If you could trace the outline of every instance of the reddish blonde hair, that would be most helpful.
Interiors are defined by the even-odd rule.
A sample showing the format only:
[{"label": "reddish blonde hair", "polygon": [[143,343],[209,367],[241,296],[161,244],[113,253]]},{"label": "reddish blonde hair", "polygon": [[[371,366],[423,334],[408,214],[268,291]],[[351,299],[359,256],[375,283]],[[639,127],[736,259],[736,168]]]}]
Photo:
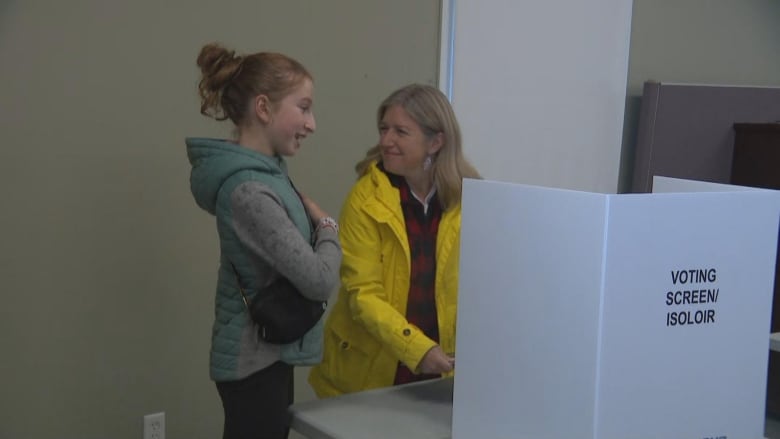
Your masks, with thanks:
[{"label": "reddish blonde hair", "polygon": [[313,80],[312,76],[304,66],[297,61],[281,53],[263,52],[242,56],[216,43],[211,43],[203,46],[197,59],[197,64],[203,74],[198,87],[201,100],[201,114],[220,120],[230,119],[237,127],[245,121],[251,100],[257,95],[266,95],[272,103],[277,103],[306,79]]}]

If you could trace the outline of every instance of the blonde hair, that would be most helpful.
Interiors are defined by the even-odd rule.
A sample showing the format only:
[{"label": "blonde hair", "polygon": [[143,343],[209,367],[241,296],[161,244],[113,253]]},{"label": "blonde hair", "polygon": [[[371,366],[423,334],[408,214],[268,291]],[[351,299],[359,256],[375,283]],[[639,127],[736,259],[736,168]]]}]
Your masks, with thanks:
[{"label": "blonde hair", "polygon": [[198,88],[201,99],[201,114],[220,120],[230,119],[237,127],[244,122],[252,99],[259,95],[266,95],[272,103],[277,103],[302,83],[306,79],[313,80],[311,75],[301,63],[287,56],[279,53],[263,52],[242,56],[215,43],[211,43],[203,46],[197,59],[197,64],[201,71],[202,75]]},{"label": "blonde hair", "polygon": [[[460,130],[456,117],[448,99],[442,92],[433,86],[418,84],[410,84],[393,92],[379,105],[377,113],[377,125],[381,124],[384,115],[390,107],[397,106],[403,109],[420,127],[428,139],[440,133],[443,135],[443,145],[435,156],[431,168],[433,183],[437,190],[438,197],[444,210],[460,203],[463,178],[481,178],[478,172],[464,157]],[[359,176],[364,175],[372,163],[381,161],[380,145],[376,145],[367,151],[366,156],[356,164],[355,168]]]}]

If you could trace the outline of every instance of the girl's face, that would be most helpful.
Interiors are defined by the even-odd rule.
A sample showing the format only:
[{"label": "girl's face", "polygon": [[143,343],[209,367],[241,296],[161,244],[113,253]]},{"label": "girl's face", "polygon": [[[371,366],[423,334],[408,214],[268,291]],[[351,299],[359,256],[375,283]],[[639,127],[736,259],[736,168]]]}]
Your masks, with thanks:
[{"label": "girl's face", "polygon": [[423,164],[427,156],[436,152],[441,146],[437,136],[431,138],[427,137],[418,123],[410,117],[402,107],[395,105],[386,110],[379,125],[379,141],[383,166],[387,171],[400,176],[409,177],[416,176],[423,172]]},{"label": "girl's face", "polygon": [[313,82],[306,77],[301,84],[279,102],[272,106],[270,121],[267,126],[267,131],[271,147],[274,153],[283,156],[294,156],[300,148],[301,142],[307,135],[313,133],[316,128],[316,124],[313,112]]}]

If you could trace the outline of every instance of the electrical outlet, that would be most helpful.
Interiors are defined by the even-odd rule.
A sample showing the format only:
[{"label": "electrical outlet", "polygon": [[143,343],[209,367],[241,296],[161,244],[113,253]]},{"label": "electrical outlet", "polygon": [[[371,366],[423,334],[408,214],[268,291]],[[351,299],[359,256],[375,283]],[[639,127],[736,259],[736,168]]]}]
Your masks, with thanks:
[{"label": "electrical outlet", "polygon": [[150,414],[144,416],[144,439],[165,439],[165,414],[163,411],[158,413]]}]

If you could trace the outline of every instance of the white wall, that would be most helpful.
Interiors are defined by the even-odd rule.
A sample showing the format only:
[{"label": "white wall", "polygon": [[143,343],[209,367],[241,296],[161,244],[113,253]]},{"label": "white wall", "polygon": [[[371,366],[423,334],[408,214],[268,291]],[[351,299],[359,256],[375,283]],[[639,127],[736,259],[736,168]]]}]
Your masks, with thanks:
[{"label": "white wall", "polygon": [[[536,2],[444,0],[445,10],[454,13],[454,37],[453,102],[463,127],[466,151],[486,178],[609,193],[629,189],[642,84],[647,80],[721,84],[780,85],[780,3],[773,0],[652,0],[581,2],[562,7],[560,2]],[[446,68],[450,51],[446,32],[442,43],[442,66]],[[627,72],[624,55],[630,21],[630,46]],[[447,73],[443,68],[440,80],[443,90],[448,90]],[[626,6],[634,8],[630,18],[625,14]]]},{"label": "white wall", "polygon": [[566,2],[494,0],[470,1],[448,2],[454,12],[451,67],[452,71],[451,98],[463,130],[464,148],[484,177],[494,180],[612,193],[617,190],[617,186],[630,37],[631,0],[570,1]]}]

